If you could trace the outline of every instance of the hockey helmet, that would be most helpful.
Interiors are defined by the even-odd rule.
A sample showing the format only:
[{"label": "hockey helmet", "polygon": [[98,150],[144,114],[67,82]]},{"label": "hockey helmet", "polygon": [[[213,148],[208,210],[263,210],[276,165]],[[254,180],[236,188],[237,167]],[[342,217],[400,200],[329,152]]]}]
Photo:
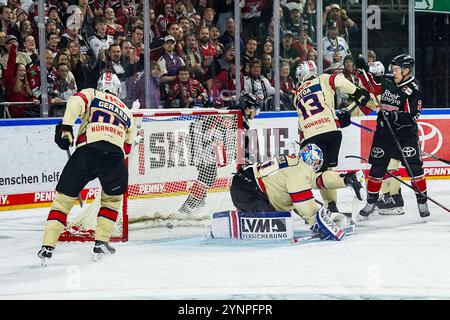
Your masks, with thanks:
[{"label": "hockey helmet", "polygon": [[109,71],[105,72],[105,74],[104,72],[98,81],[97,86],[97,90],[98,90],[111,93],[117,96],[119,96],[121,88],[121,83],[117,75]]},{"label": "hockey helmet", "polygon": [[248,92],[242,92],[242,93],[239,100],[239,108],[243,110],[246,108],[255,109],[259,106],[259,103],[255,96],[255,95],[252,94]]},{"label": "hockey helmet", "polygon": [[381,76],[385,74],[385,68],[383,64],[379,61],[374,61],[376,62],[369,63],[369,72],[376,76]]},{"label": "hockey helmet", "polygon": [[317,77],[317,67],[314,61],[310,60],[306,60],[308,61],[301,61],[298,65],[296,71],[296,77],[298,80],[300,84],[309,79],[313,77]]},{"label": "hockey helmet", "polygon": [[322,150],[316,144],[310,143],[306,145],[300,150],[300,156],[304,162],[312,168],[315,172],[318,172],[321,168],[323,164],[324,159]]},{"label": "hockey helmet", "polygon": [[400,54],[392,59],[391,64],[392,66],[396,65],[401,67],[402,68],[407,68],[412,69],[414,66],[415,62],[413,58],[409,55],[405,54]]}]

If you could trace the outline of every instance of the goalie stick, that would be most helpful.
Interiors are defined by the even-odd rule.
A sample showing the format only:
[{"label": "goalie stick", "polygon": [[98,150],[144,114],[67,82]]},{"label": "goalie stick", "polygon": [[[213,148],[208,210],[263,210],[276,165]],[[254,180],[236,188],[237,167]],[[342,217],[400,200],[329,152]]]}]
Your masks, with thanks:
[{"label": "goalie stick", "polygon": [[[450,165],[450,160],[448,160],[444,159],[432,154],[428,153],[424,151],[421,151],[421,154],[429,157],[442,162],[448,165]],[[371,133],[372,133],[376,132],[372,129],[362,125],[355,122],[351,121],[351,125],[352,124],[358,127]]]},{"label": "goalie stick", "polygon": [[[426,194],[421,193],[419,192],[409,184],[405,182],[390,172],[388,170],[386,173],[393,178],[397,180],[401,183],[405,185],[409,188],[413,190],[417,195],[417,193],[421,194],[429,200],[446,211],[450,213],[450,209],[449,209],[433,199],[429,196]],[[363,160],[367,162],[368,162],[368,159],[359,156],[351,155],[347,155],[349,156],[345,156],[345,158],[354,158]]]}]

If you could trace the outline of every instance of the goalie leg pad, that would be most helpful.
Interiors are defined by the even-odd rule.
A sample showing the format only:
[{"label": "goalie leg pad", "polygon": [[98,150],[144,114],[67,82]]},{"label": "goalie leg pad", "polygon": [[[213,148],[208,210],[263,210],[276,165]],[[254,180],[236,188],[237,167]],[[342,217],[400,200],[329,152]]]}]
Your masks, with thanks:
[{"label": "goalie leg pad", "polygon": [[213,238],[229,238],[247,240],[280,240],[293,239],[294,231],[292,216],[291,212],[248,212],[224,211],[212,214],[211,225],[211,234]]}]

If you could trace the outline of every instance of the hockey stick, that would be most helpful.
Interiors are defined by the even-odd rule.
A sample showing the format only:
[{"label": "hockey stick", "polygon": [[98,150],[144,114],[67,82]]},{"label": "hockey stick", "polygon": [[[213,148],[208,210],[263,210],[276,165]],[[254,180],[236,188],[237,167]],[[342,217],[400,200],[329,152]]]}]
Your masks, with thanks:
[{"label": "hockey stick", "polygon": [[[425,151],[421,151],[421,154],[429,157],[442,162],[448,165],[450,165],[450,160],[447,160],[434,155],[426,152]],[[372,133],[376,132],[374,130],[362,125],[352,121],[350,122],[357,127]]]},{"label": "hockey stick", "polygon": [[[386,115],[383,110],[378,111],[381,112],[383,119],[387,126],[388,130],[389,130],[394,141],[399,151],[404,163],[403,163],[408,173],[412,180],[413,184],[414,185],[415,185],[418,192],[422,197],[426,197],[426,195],[422,192],[420,190],[418,186],[409,164],[406,159],[404,155],[400,144],[393,130],[389,121],[388,120]],[[381,109],[381,104],[370,81],[365,70],[361,69],[368,84],[370,88],[371,93],[372,93],[371,98],[376,100],[374,101]],[[373,95],[374,98],[372,98]]]},{"label": "hockey stick", "polygon": [[[79,201],[80,207],[83,207],[83,202],[82,198],[81,193],[78,195],[78,199]],[[68,149],[66,150],[67,154],[69,160],[71,156],[70,150]]]},{"label": "hockey stick", "polygon": [[[420,191],[413,188],[413,186],[405,182],[390,172],[388,170],[386,173],[390,176],[414,191],[417,194],[421,194],[429,200],[448,212],[450,213],[450,209],[449,209],[433,199],[426,194],[421,193]],[[350,156],[345,156],[345,158],[355,158],[363,160],[367,162],[368,162],[368,159],[358,156],[352,155],[348,155]]]}]

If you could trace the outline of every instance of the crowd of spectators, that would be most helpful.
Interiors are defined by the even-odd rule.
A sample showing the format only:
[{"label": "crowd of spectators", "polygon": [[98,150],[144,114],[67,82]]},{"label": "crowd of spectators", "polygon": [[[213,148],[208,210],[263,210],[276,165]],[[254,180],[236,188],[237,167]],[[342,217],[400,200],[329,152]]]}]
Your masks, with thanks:
[{"label": "crowd of spectators", "polygon": [[[234,0],[155,0],[150,2],[150,76],[147,82],[144,78],[144,24],[142,0],[45,0],[45,62],[47,71],[48,100],[50,107],[49,116],[62,116],[64,112],[64,103],[70,95],[85,88],[96,87],[97,80],[105,70],[110,70],[117,74],[122,83],[120,98],[131,108],[138,99],[141,108],[181,108],[204,107],[225,108],[234,103],[235,79]],[[305,60],[317,61],[316,24],[316,0],[281,0],[280,15],[280,44],[274,44],[274,28],[273,3],[269,0],[240,0],[241,14],[241,75],[239,80],[242,89],[255,95],[260,102],[261,108],[273,108],[272,98],[275,92],[274,65],[275,59],[280,59],[280,74],[282,110],[293,109],[292,97],[296,87],[295,69],[298,63]],[[38,2],[30,0],[0,0],[0,72],[2,83],[0,87],[0,101],[10,102],[9,111],[11,117],[38,117],[41,98],[38,25]],[[348,43],[348,33],[358,32],[358,27],[337,4],[324,1],[324,36],[322,45],[324,52],[324,68],[326,72],[344,71],[344,58],[350,54]],[[150,103],[145,105],[145,85],[150,91]],[[281,57],[274,57],[274,45],[279,45]]]}]

